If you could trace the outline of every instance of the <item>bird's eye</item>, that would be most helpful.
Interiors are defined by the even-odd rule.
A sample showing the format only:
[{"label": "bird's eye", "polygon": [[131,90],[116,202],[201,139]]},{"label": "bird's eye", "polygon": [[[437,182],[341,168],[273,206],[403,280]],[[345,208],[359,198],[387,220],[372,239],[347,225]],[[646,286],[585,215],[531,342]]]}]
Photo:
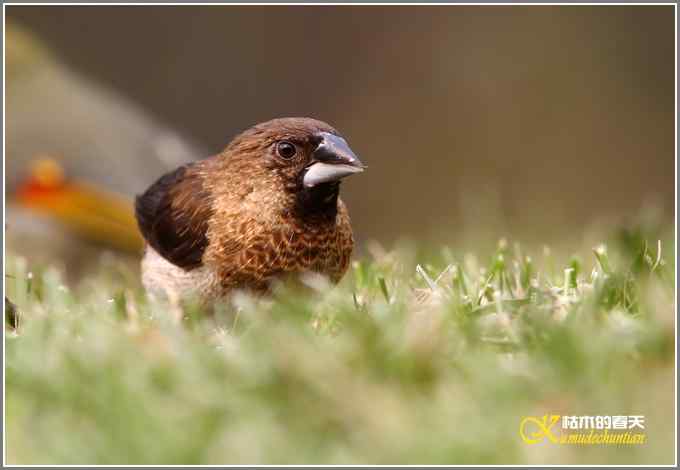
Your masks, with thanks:
[{"label": "bird's eye", "polygon": [[277,152],[280,157],[286,159],[290,159],[294,157],[296,153],[296,149],[295,145],[287,141],[281,141],[277,143]]}]

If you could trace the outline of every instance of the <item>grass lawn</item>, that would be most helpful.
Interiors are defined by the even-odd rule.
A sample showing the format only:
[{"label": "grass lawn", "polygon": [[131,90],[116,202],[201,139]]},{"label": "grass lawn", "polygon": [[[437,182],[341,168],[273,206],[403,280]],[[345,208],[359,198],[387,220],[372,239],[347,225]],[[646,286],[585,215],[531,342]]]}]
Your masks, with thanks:
[{"label": "grass lawn", "polygon": [[[459,253],[454,245],[430,250],[372,248],[357,258],[341,285],[331,290],[321,279],[310,279],[308,292],[281,287],[273,298],[256,300],[239,294],[209,317],[187,305],[182,326],[174,325],[165,306],[147,303],[135,270],[103,255],[98,274],[70,285],[54,266],[34,266],[7,248],[6,293],[21,313],[18,331],[5,328],[6,458],[9,464],[565,464],[672,464],[674,458],[675,398],[675,250],[672,227],[613,229],[599,244],[571,252],[501,240],[495,249]],[[637,445],[584,445],[523,442],[519,432],[524,417],[548,415],[644,415],[645,443]]]}]

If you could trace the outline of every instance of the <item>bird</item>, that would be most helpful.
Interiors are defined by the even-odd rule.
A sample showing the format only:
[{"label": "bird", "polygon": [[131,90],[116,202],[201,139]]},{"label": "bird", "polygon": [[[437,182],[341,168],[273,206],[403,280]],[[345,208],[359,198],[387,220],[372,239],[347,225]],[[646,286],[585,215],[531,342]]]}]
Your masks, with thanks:
[{"label": "bird", "polygon": [[218,154],[183,165],[163,175],[135,200],[135,214],[145,245],[141,266],[143,285],[151,297],[175,300],[191,297],[205,303],[221,299],[236,291],[246,291],[256,295],[270,293],[276,281],[312,272],[322,275],[333,283],[338,283],[348,269],[354,245],[354,239],[347,208],[339,196],[341,179],[362,172],[366,167],[337,130],[323,121],[305,117],[274,118],[253,126],[239,134]]}]

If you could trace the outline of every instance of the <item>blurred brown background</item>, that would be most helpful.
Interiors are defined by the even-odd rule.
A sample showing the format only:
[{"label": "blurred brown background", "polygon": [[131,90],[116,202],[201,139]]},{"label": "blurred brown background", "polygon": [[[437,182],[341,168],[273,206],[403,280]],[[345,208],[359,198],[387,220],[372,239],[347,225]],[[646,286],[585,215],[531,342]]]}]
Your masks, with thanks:
[{"label": "blurred brown background", "polygon": [[[6,19],[29,30],[68,68],[131,102],[161,124],[179,132],[203,157],[222,148],[234,134],[256,122],[279,116],[306,115],[326,120],[342,131],[370,170],[347,181],[343,193],[360,240],[375,239],[388,243],[403,237],[454,239],[469,228],[487,228],[493,237],[524,231],[554,239],[598,219],[636,214],[648,203],[662,207],[667,218],[672,216],[674,205],[674,9],[670,6],[553,6],[329,7],[307,6],[47,7],[9,6]],[[161,169],[136,167],[128,185],[107,182],[130,193],[140,192],[160,174]],[[27,153],[8,136],[8,176]],[[102,168],[94,151],[88,155],[92,173]],[[125,152],[118,152],[116,171],[127,168]],[[22,77],[9,74],[8,88]],[[23,110],[19,99],[12,109]],[[126,134],[116,136],[122,146]],[[75,86],[67,96],[79,93]]]}]

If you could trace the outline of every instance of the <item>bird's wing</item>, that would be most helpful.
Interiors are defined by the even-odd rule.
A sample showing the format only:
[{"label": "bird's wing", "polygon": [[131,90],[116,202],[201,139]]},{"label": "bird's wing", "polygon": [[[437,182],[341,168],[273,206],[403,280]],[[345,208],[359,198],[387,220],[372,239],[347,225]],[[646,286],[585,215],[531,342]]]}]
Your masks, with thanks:
[{"label": "bird's wing", "polygon": [[209,220],[212,215],[212,206],[208,192],[204,188],[202,179],[198,171],[198,163],[192,163],[181,167],[163,176],[157,181],[143,194],[137,197],[135,203],[135,211],[139,227],[148,244],[162,256],[174,264],[187,270],[201,266],[203,254],[208,244],[207,232]]}]

